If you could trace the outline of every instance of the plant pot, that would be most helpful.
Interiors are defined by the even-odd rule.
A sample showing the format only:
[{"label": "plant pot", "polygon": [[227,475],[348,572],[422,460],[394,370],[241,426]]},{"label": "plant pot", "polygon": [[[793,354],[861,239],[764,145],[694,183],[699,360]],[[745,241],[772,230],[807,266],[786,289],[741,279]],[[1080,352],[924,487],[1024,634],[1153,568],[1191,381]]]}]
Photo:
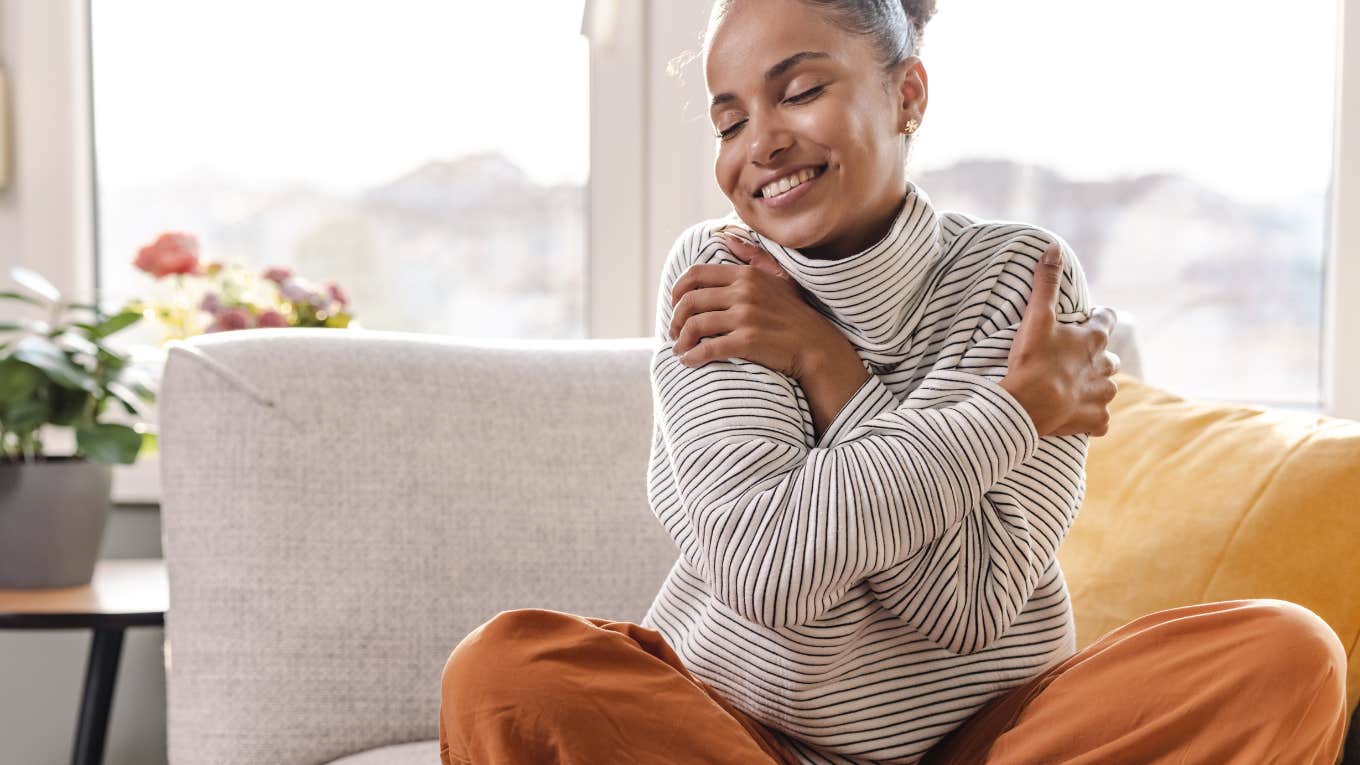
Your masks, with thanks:
[{"label": "plant pot", "polygon": [[57,456],[30,463],[18,462],[0,462],[0,589],[31,589],[82,586],[91,581],[109,513],[112,473],[111,466],[66,456]]}]

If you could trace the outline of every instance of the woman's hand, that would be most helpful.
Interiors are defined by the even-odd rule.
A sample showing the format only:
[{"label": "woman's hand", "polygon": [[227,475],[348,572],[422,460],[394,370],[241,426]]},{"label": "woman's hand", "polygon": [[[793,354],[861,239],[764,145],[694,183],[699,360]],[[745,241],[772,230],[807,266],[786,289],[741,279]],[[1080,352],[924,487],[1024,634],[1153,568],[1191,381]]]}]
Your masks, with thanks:
[{"label": "woman's hand", "polygon": [[730,251],[747,265],[702,264],[691,267],[676,283],[672,295],[674,310],[669,334],[678,340],[674,348],[687,366],[697,366],[714,359],[736,357],[756,362],[796,379],[807,398],[816,438],[820,439],[843,406],[870,377],[853,346],[841,331],[807,302],[805,292],[766,251],[732,237],[723,237]]},{"label": "woman's hand", "polygon": [[999,383],[1026,409],[1040,436],[1083,434],[1102,436],[1108,431],[1109,415],[1107,406],[1117,393],[1117,385],[1109,378],[1118,371],[1120,359],[1106,348],[1116,323],[1115,311],[1105,307],[1093,308],[1088,321],[1078,324],[1060,324],[1056,318],[1062,259],[1058,245],[1049,245],[1036,268],[1034,287],[1008,355],[1008,373]]},{"label": "woman's hand", "polygon": [[699,264],[690,267],[675,283],[671,297],[674,309],[668,334],[676,341],[674,349],[686,366],[699,366],[710,361],[735,357],[753,361],[800,381],[827,358],[845,359],[847,353],[860,365],[852,345],[834,325],[807,302],[802,289],[767,252],[732,237],[720,235],[730,251],[747,265]]}]

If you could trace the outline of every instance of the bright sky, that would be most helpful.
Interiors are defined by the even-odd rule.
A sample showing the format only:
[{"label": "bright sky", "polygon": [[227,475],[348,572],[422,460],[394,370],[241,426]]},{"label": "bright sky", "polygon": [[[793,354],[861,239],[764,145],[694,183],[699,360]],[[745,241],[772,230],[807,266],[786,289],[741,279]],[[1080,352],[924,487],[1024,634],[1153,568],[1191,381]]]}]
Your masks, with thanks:
[{"label": "bright sky", "polygon": [[[332,2],[325,0],[94,0],[97,112],[102,174],[121,183],[153,182],[198,166],[261,180],[299,179],[342,190],[381,183],[432,158],[498,148],[543,181],[584,181],[588,172],[587,42],[579,35],[582,0]],[[939,0],[939,11],[928,27],[924,54],[931,96],[915,160],[926,168],[969,156],[997,156],[1041,163],[1080,179],[1171,169],[1248,199],[1324,189],[1331,167],[1336,0],[1139,0]]]},{"label": "bright sky", "polygon": [[1135,2],[1107,0],[939,0],[939,11],[927,27],[922,58],[929,77],[930,98],[916,157],[926,167],[971,155],[1007,156],[1045,164],[1073,177],[1094,178],[1159,170],[1176,170],[1239,196],[1263,198],[1273,194],[1323,190],[1331,173],[1337,0],[1139,0]]},{"label": "bright sky", "polygon": [[434,158],[448,158],[483,149],[500,149],[541,181],[584,181],[588,173],[588,47],[580,33],[582,0],[449,1],[445,0],[388,0],[361,2],[314,0],[96,0],[93,4],[96,110],[101,174],[122,184],[164,179],[192,167],[208,167],[244,178],[302,180],[341,190],[379,184]]}]

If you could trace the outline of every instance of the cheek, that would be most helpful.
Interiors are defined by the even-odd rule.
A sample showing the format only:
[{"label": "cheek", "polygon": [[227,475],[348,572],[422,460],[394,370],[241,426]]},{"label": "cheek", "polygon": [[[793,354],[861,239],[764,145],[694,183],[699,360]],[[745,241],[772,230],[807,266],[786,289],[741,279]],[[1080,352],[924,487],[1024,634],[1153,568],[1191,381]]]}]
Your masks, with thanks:
[{"label": "cheek", "polygon": [[715,179],[719,187],[727,198],[735,205],[738,203],[737,190],[740,179],[741,163],[735,152],[731,148],[724,145],[719,145],[714,166]]}]

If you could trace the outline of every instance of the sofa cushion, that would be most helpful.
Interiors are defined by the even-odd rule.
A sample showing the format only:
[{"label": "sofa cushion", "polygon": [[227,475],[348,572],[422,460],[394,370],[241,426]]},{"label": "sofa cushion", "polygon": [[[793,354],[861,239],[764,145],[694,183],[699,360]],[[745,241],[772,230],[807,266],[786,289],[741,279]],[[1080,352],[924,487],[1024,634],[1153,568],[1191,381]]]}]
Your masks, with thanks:
[{"label": "sofa cushion", "polygon": [[440,762],[438,739],[382,747],[362,752],[331,761],[328,765],[431,765]]},{"label": "sofa cushion", "polygon": [[1360,629],[1360,574],[1360,423],[1281,409],[1188,400],[1121,373],[1107,436],[1091,440],[1087,465],[1087,490],[1081,510],[1058,554],[1073,598],[1078,650],[1110,630],[1147,613],[1193,603],[1244,598],[1279,598],[1305,605],[1331,624],[1349,653],[1347,699],[1353,712],[1360,697],[1360,663],[1356,647]]}]

